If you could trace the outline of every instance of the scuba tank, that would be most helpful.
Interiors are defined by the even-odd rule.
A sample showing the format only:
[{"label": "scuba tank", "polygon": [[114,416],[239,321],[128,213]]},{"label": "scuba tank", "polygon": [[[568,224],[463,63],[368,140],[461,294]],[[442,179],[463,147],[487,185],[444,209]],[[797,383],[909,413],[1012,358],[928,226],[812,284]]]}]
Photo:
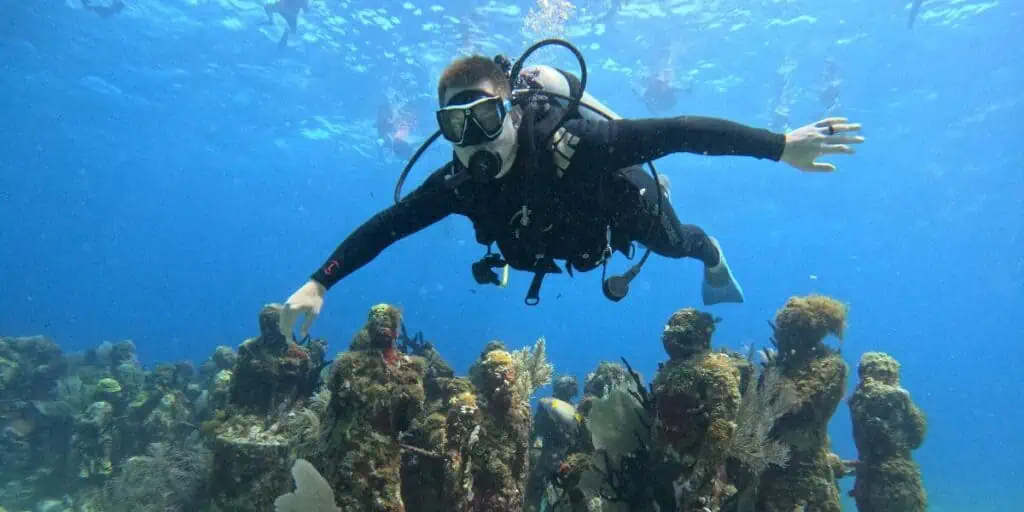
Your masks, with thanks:
[{"label": "scuba tank", "polygon": [[[546,65],[536,65],[525,68],[522,72],[530,83],[537,85],[542,93],[560,96],[553,99],[564,108],[568,108],[568,101],[562,98],[571,98],[573,94],[573,89],[580,82],[576,77],[562,70]],[[622,117],[596,99],[588,92],[581,90],[582,94],[580,106],[585,107],[579,110],[579,115],[586,119],[596,121],[611,119],[615,120],[622,119]]]},{"label": "scuba tank", "polygon": [[[579,50],[569,42],[561,39],[545,39],[530,46],[514,64],[501,54],[493,59],[507,73],[512,91],[512,105],[524,106],[537,94],[554,101],[564,108],[564,113],[542,140],[550,140],[566,121],[575,116],[594,121],[623,119],[619,115],[585,91],[588,75],[585,60]],[[608,243],[602,265],[602,290],[606,298],[615,302],[622,300],[628,294],[630,282],[636,277],[651,254],[651,249],[647,248],[640,261],[623,274],[607,277],[607,259],[612,255],[610,226],[608,232]],[[573,53],[580,66],[580,78],[560,69],[545,65],[536,65],[524,68],[525,61],[534,52],[543,47],[552,45],[564,47]],[[473,274],[478,283],[506,286],[509,267],[498,254],[494,254],[488,245],[488,252],[482,259],[472,265]],[[420,157],[441,135],[440,128],[423,142],[410,159],[397,180],[393,198],[396,204],[402,200],[401,191],[410,171]],[[547,271],[537,270],[526,299],[527,306],[539,304],[539,292],[542,278]],[[658,200],[653,216],[661,216],[663,197],[661,181],[652,162],[646,162],[654,178]],[[468,178],[457,173],[470,173],[469,168],[457,172],[449,182],[462,183]],[[492,269],[504,267],[504,276],[500,280]],[[651,229],[660,223],[653,221]]]}]

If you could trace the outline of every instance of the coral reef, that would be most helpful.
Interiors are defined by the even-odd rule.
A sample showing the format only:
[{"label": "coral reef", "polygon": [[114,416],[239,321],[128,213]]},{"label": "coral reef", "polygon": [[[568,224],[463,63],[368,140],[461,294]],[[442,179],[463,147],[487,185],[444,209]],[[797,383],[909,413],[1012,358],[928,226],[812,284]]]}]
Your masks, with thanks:
[{"label": "coral reef", "polygon": [[602,398],[615,389],[624,386],[629,386],[633,384],[632,380],[624,366],[618,363],[602,361],[594,371],[587,375],[584,382],[584,395]]},{"label": "coral reef", "polygon": [[[169,481],[177,476],[169,466],[147,471],[154,454],[145,455],[148,446],[182,446],[189,442],[189,454],[205,453],[196,442],[195,410],[188,390],[201,390],[201,383],[190,381],[191,375],[176,370],[177,378],[170,382],[142,368],[135,356],[135,345],[131,341],[105,342],[83,354],[63,354],[52,341],[42,337],[0,339],[0,368],[17,369],[17,381],[8,384],[0,395],[0,418],[4,423],[1,473],[7,484],[0,491],[0,503],[13,509],[68,510],[187,510],[195,506],[201,486],[178,486],[179,480]],[[186,470],[192,480],[205,484],[205,473],[199,467],[210,468],[204,457]]]},{"label": "coral reef", "polygon": [[634,382],[623,364],[606,361],[601,361],[595,370],[587,375],[584,381],[584,387],[583,396],[580,400],[578,407],[579,412],[585,417],[589,415],[590,409],[594,401],[606,397],[616,389],[633,387]]},{"label": "coral reef", "polygon": [[[487,343],[466,376],[459,376],[421,332],[409,337],[398,308],[385,304],[374,306],[349,346],[325,366],[326,342],[317,339],[295,344],[278,331],[279,305],[267,305],[259,313],[259,335],[242,343],[237,351],[218,345],[200,365],[185,360],[142,367],[132,341],[106,342],[82,354],[65,354],[46,337],[0,339],[0,510],[75,511],[340,511],[588,511],[777,512],[839,510],[837,480],[857,468],[853,495],[861,511],[924,511],[926,502],[919,469],[910,455],[923,441],[926,420],[899,384],[899,363],[883,353],[865,353],[859,368],[860,382],[849,402],[860,461],[846,462],[830,451],[827,426],[843,395],[848,368],[826,337],[844,335],[847,306],[826,296],[792,297],[775,315],[770,348],[759,366],[753,362],[754,348],[746,356],[711,346],[719,319],[689,307],[671,314],[660,340],[668,357],[649,384],[627,363],[602,362],[584,381],[582,398],[573,405],[580,386],[574,376],[555,376],[543,340],[514,351],[498,340]],[[531,400],[550,383],[553,396],[540,398],[533,414]]]},{"label": "coral reef", "polygon": [[210,478],[211,453],[201,444],[189,446],[174,446],[160,442],[151,444],[145,455],[133,456],[125,461],[118,476],[107,482],[103,499],[106,510],[113,512],[159,512],[196,510],[204,487]]},{"label": "coral reef", "polygon": [[793,510],[799,507],[822,512],[837,512],[841,510],[827,433],[827,426],[844,395],[848,367],[838,353],[825,345],[824,340],[830,333],[841,338],[846,324],[847,307],[836,300],[822,296],[792,297],[777,313],[773,338],[779,350],[777,359],[768,367],[773,369],[778,365],[780,384],[793,391],[796,406],[777,420],[770,436],[791,447],[790,460],[787,466],[768,466],[761,477],[756,509],[768,512]]},{"label": "coral reef", "polygon": [[856,466],[856,484],[850,494],[855,498],[858,510],[864,512],[917,512],[926,510],[927,503],[919,467],[911,458],[911,452],[922,444],[926,428],[926,421],[923,414],[912,401],[908,392],[900,386],[900,365],[895,359],[885,353],[872,352],[862,355],[859,366],[860,381],[849,402],[853,424],[854,439],[859,453],[859,460]]}]

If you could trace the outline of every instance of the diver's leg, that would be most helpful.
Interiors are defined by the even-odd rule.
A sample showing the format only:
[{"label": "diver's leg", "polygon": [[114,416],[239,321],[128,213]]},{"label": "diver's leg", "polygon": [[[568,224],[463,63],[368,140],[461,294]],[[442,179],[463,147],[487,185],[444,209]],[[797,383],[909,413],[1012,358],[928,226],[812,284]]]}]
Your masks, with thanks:
[{"label": "diver's leg", "polygon": [[273,14],[279,10],[279,2],[274,2],[272,3],[264,4],[264,8],[268,23],[273,23]]},{"label": "diver's leg", "polygon": [[297,32],[297,27],[298,11],[281,11],[280,13],[286,21],[291,32]]},{"label": "diver's leg", "polygon": [[700,260],[707,266],[717,265],[719,258],[718,251],[712,243],[710,238],[699,225],[682,225],[670,201],[666,183],[663,179],[661,209],[661,215],[654,215],[658,208],[657,189],[653,177],[641,168],[637,167],[624,170],[623,174],[635,187],[631,193],[621,195],[627,202],[619,206],[627,212],[626,219],[632,239],[639,242],[661,256],[673,258],[692,258]]},{"label": "diver's leg", "polygon": [[660,255],[673,258],[695,258],[704,263],[704,280],[702,284],[702,296],[706,305],[728,302],[736,303],[743,302],[742,290],[730,271],[725,257],[717,240],[707,235],[703,229],[695,225],[685,225],[681,223],[670,201],[667,181],[662,181],[662,195],[660,214],[655,215],[658,209],[657,187],[652,177],[640,168],[631,168],[622,172],[640,190],[639,203],[627,208],[633,213],[629,221],[632,238]]}]

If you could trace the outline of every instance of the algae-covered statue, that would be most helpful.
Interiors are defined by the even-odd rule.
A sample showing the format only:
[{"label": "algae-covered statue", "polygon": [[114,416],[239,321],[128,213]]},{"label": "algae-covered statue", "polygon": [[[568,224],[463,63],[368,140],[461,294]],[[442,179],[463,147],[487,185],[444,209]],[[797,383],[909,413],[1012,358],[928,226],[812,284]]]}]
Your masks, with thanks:
[{"label": "algae-covered statue", "polygon": [[928,508],[919,467],[911,458],[911,452],[922,445],[926,428],[926,418],[913,402],[908,392],[900,386],[900,363],[885,353],[871,352],[862,356],[859,367],[860,381],[849,402],[853,424],[853,432],[859,455],[856,471],[856,484],[850,495],[855,498],[859,512],[923,512]]},{"label": "algae-covered statue", "polygon": [[711,315],[688,307],[673,314],[663,332],[662,341],[670,360],[661,367],[653,382],[653,391],[656,407],[655,440],[660,446],[660,458],[673,469],[672,500],[669,504],[665,498],[658,499],[660,506],[681,510],[717,509],[723,496],[720,474],[724,472],[729,444],[736,428],[736,419],[741,397],[741,373],[730,354],[711,351],[711,341],[716,321]]},{"label": "algae-covered statue", "polygon": [[774,339],[778,352],[771,364],[778,372],[782,383],[794,391],[796,404],[793,410],[779,418],[771,434],[791,448],[790,460],[786,466],[769,466],[761,478],[756,510],[767,512],[790,512],[803,509],[819,512],[841,512],[839,494],[835,476],[836,472],[827,433],[828,424],[844,395],[848,367],[838,352],[823,343],[829,334],[842,338],[846,326],[847,306],[829,297],[812,295],[807,297],[793,297],[777,312],[774,325]]}]

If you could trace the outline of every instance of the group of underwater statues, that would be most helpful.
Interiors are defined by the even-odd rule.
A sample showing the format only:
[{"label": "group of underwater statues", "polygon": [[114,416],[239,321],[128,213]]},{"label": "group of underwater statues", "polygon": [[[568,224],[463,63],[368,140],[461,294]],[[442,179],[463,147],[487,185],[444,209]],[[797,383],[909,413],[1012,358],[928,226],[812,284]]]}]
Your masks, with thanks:
[{"label": "group of underwater statues", "polygon": [[[406,333],[400,311],[389,305],[374,306],[348,348],[328,364],[325,340],[309,338],[298,344],[278,330],[282,306],[266,305],[259,314],[260,334],[234,349],[221,346],[197,369],[188,361],[142,369],[131,342],[106,343],[83,354],[65,354],[47,337],[0,338],[0,477],[0,511],[241,511],[316,512],[547,511],[840,512],[839,478],[856,475],[852,493],[860,512],[913,512],[927,509],[920,471],[910,455],[923,441],[926,419],[899,383],[900,365],[888,355],[872,352],[861,356],[858,385],[848,399],[859,460],[846,462],[832,452],[826,427],[846,393],[848,367],[838,350],[824,343],[829,334],[842,338],[848,309],[833,298],[814,296],[789,298],[771,324],[771,346],[756,356],[711,347],[718,318],[689,307],[670,316],[661,339],[668,356],[649,383],[627,363],[604,362],[584,379],[582,398],[575,376],[555,376],[543,340],[514,351],[498,340],[488,343],[466,376],[457,376],[430,341]],[[554,396],[537,399],[536,392],[550,383]]]}]

